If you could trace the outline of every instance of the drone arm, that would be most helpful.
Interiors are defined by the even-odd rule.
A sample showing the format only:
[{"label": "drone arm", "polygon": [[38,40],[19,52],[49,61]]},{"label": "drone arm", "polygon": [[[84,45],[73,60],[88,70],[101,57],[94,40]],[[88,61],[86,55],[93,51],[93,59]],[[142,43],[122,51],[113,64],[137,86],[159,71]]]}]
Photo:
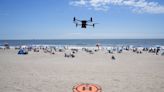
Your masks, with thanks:
[{"label": "drone arm", "polygon": [[95,27],[96,26],[94,25],[99,23],[95,23],[91,24],[86,24],[87,26],[91,26]]},{"label": "drone arm", "polygon": [[88,26],[93,26],[98,23],[94,23],[92,24],[85,24]]},{"label": "drone arm", "polygon": [[87,22],[93,22],[92,16],[89,21],[88,19]]},{"label": "drone arm", "polygon": [[90,23],[94,21],[88,20],[87,21],[87,22],[91,22]]},{"label": "drone arm", "polygon": [[82,22],[81,21],[81,20],[76,19],[76,21]]},{"label": "drone arm", "polygon": [[89,26],[93,26],[94,25],[88,24],[85,25]]},{"label": "drone arm", "polygon": [[78,22],[72,22],[75,23],[77,25],[83,25],[78,23]]},{"label": "drone arm", "polygon": [[73,19],[74,23],[79,22],[77,21],[81,22],[81,20],[79,20],[74,17]]},{"label": "drone arm", "polygon": [[74,22],[78,21],[80,22],[82,21],[74,18]]}]

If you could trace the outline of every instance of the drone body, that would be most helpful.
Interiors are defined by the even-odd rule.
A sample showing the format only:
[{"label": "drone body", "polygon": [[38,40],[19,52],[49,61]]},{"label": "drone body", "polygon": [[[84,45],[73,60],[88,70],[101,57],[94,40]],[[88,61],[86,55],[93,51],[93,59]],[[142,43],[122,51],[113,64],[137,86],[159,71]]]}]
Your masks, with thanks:
[{"label": "drone body", "polygon": [[88,26],[93,26],[94,27],[96,23],[92,23],[93,21],[91,16],[90,20],[79,20],[74,17],[73,20],[73,21],[76,25],[77,28],[78,25],[82,27],[80,28],[86,28]]}]

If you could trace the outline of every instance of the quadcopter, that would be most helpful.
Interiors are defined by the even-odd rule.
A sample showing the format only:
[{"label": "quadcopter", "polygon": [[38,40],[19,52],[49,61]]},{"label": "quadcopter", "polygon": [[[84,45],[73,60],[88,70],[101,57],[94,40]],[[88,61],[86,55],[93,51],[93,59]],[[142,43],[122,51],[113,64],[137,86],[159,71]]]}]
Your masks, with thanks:
[{"label": "quadcopter", "polygon": [[91,26],[95,27],[95,24],[98,24],[96,23],[92,23],[93,21],[91,16],[90,20],[82,20],[76,19],[74,16],[73,21],[76,25],[76,27],[79,26],[81,26],[81,28],[86,28],[87,26]]}]

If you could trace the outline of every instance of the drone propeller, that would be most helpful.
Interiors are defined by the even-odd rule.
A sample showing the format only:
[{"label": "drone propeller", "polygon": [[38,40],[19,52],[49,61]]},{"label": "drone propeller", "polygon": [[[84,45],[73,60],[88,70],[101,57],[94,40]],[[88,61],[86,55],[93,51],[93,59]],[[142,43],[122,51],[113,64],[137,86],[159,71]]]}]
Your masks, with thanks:
[{"label": "drone propeller", "polygon": [[91,16],[90,21],[92,22],[93,21]]},{"label": "drone propeller", "polygon": [[91,26],[95,27],[95,24],[100,24],[98,23],[93,23],[93,25]]},{"label": "drone propeller", "polygon": [[95,25],[96,24],[93,24],[93,28]]},{"label": "drone propeller", "polygon": [[74,17],[73,20],[74,21],[77,19]]}]

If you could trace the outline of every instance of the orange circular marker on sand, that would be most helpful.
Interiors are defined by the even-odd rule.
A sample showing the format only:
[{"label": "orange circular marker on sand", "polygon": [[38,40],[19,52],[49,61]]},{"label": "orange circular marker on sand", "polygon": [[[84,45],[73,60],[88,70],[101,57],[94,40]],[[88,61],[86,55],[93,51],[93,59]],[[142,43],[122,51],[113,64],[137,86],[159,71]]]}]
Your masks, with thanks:
[{"label": "orange circular marker on sand", "polygon": [[73,87],[73,92],[102,92],[102,90],[100,86],[95,84],[89,84],[85,83],[87,84],[83,83],[81,84],[79,84]]}]

